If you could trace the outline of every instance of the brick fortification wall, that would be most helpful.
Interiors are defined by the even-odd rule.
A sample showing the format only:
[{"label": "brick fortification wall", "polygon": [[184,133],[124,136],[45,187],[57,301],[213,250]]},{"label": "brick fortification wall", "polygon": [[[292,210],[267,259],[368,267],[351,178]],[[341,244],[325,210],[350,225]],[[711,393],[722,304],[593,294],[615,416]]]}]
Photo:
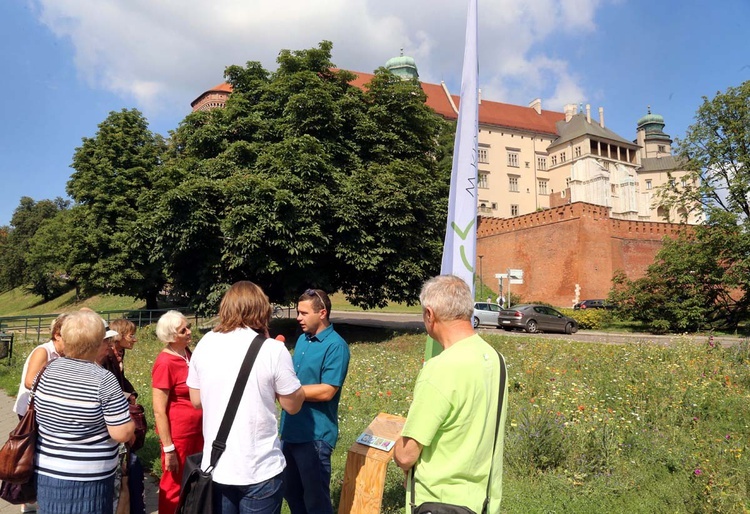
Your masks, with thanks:
[{"label": "brick fortification wall", "polygon": [[524,285],[511,285],[511,292],[521,295],[523,301],[542,301],[561,307],[571,307],[577,300],[606,298],[611,288],[611,279],[616,270],[623,270],[630,279],[642,277],[660,248],[664,237],[674,237],[687,227],[678,224],[630,221],[609,218],[609,208],[577,202],[509,219],[480,217],[477,232],[477,255],[482,255],[482,267],[483,281],[497,290],[498,282],[494,275],[498,273],[506,273],[509,268],[524,270]]}]

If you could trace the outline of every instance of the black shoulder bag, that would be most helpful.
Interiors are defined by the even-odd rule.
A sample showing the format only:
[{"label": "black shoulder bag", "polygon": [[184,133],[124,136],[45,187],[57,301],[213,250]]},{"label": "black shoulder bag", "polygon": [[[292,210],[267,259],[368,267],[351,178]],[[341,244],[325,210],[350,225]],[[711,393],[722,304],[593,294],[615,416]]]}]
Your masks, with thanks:
[{"label": "black shoulder bag", "polygon": [[[418,506],[415,503],[415,483],[414,466],[411,470],[410,483],[410,504],[412,514],[476,514],[474,511],[464,506],[435,502],[427,502],[423,503]],[[482,510],[482,514],[488,514],[489,505],[491,493],[492,475],[492,468],[498,435],[507,378],[507,372],[504,359],[498,351],[500,363],[500,387],[498,399],[498,407],[496,423],[495,437],[493,441],[493,449],[485,499]]]},{"label": "black shoulder bag", "polygon": [[250,373],[260,349],[266,338],[259,334],[251,343],[242,364],[216,437],[212,444],[211,459],[207,470],[201,470],[202,452],[188,456],[185,461],[179,502],[176,514],[213,514],[213,488],[212,473],[226,447],[226,442]]}]

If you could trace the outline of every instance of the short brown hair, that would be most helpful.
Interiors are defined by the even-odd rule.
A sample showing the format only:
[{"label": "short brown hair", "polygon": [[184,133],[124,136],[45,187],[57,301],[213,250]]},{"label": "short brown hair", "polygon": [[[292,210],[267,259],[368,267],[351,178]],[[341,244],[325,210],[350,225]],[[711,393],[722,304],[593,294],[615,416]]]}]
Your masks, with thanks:
[{"label": "short brown hair", "polygon": [[127,336],[136,332],[136,327],[134,323],[124,318],[114,320],[109,323],[109,329],[117,332],[118,334],[111,339],[115,342],[118,342],[122,340]]},{"label": "short brown hair", "polygon": [[86,311],[82,310],[71,314],[63,323],[61,333],[65,347],[66,356],[73,358],[83,358],[96,353],[103,342],[106,331],[101,317],[92,311]]},{"label": "short brown hair", "polygon": [[318,312],[323,309],[326,309],[326,317],[330,317],[331,306],[331,302],[329,297],[326,292],[320,289],[311,289],[306,290],[298,299],[298,303],[304,301],[310,301],[314,312]]},{"label": "short brown hair", "polygon": [[222,299],[219,310],[219,323],[212,331],[224,333],[230,332],[238,328],[246,327],[261,332],[267,329],[272,313],[272,309],[268,298],[259,286],[249,281],[239,281],[231,286]]},{"label": "short brown hair", "polygon": [[69,317],[69,313],[64,313],[59,315],[55,318],[51,324],[50,331],[50,339],[54,339],[55,335],[59,335],[61,332],[62,326],[65,320]]}]

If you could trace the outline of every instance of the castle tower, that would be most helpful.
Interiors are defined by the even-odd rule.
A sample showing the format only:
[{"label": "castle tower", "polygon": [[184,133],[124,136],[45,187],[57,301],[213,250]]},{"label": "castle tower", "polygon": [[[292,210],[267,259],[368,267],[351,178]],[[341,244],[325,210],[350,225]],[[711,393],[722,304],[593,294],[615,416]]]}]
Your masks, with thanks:
[{"label": "castle tower", "polygon": [[641,158],[660,158],[672,155],[671,150],[672,139],[669,135],[663,132],[665,124],[664,119],[661,115],[651,113],[650,105],[648,108],[648,113],[637,121],[637,144],[641,146]]},{"label": "castle tower", "polygon": [[400,56],[389,59],[385,64],[385,68],[401,78],[403,80],[418,80],[419,78],[417,67],[414,59],[408,56],[404,56],[402,48],[401,50]]}]

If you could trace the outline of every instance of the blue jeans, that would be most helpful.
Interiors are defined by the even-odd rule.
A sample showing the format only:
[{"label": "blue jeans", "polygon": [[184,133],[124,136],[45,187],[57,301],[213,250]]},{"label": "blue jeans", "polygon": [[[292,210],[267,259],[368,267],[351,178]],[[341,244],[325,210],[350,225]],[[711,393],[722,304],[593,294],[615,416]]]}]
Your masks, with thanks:
[{"label": "blue jeans", "polygon": [[257,484],[242,486],[221,484],[216,482],[213,483],[213,505],[215,514],[273,514],[279,512],[282,504],[282,475],[280,474],[272,478]]},{"label": "blue jeans", "polygon": [[284,472],[284,495],[292,514],[332,514],[333,510],[330,495],[331,459],[332,447],[324,441],[319,440],[305,443],[293,443],[283,442],[282,449],[287,465]]}]

